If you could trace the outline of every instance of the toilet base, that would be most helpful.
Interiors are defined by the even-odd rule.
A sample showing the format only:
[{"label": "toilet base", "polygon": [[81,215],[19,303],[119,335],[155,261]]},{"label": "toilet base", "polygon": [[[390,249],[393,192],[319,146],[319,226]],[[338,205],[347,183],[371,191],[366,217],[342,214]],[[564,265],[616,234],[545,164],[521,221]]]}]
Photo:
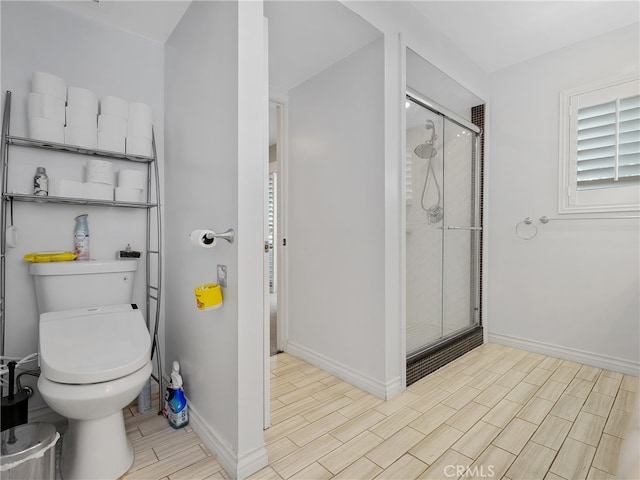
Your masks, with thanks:
[{"label": "toilet base", "polygon": [[69,419],[69,427],[63,438],[60,465],[61,476],[65,480],[115,479],[123,475],[132,465],[134,458],[133,450],[127,438],[122,410],[101,419],[81,420]]}]

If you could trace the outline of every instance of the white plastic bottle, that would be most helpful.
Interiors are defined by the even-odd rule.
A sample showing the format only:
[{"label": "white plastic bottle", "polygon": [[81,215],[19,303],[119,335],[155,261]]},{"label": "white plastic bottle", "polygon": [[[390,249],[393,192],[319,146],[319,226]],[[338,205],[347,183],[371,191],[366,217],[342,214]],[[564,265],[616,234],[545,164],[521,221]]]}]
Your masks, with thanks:
[{"label": "white plastic bottle", "polygon": [[34,195],[39,196],[48,196],[48,177],[46,173],[46,169],[43,167],[37,167],[35,176],[34,177]]},{"label": "white plastic bottle", "polygon": [[89,252],[89,237],[88,218],[88,214],[85,214],[75,217],[74,239],[75,251],[77,255],[76,260],[89,260],[90,257]]}]

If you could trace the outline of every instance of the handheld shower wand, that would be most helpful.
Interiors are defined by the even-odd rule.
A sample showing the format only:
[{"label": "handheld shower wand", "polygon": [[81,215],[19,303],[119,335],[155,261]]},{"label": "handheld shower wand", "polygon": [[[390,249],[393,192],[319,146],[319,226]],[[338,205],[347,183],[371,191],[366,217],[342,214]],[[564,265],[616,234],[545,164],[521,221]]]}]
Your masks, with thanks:
[{"label": "handheld shower wand", "polygon": [[[443,215],[443,209],[441,205],[441,191],[437,179],[433,170],[432,159],[438,154],[437,149],[432,145],[438,137],[435,131],[434,121],[428,120],[425,123],[425,128],[427,132],[431,131],[431,137],[414,149],[414,153],[420,158],[428,160],[427,171],[421,197],[421,206],[424,211],[428,213],[428,220],[429,224],[441,222]],[[429,207],[425,206],[425,198],[428,192],[428,184],[430,177],[432,177],[437,191],[437,201]]]}]

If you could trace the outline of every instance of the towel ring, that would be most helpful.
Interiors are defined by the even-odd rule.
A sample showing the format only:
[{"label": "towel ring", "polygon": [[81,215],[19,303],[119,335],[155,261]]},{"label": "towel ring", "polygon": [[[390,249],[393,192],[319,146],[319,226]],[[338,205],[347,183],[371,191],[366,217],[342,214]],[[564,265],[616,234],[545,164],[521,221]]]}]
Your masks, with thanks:
[{"label": "towel ring", "polygon": [[[517,224],[515,228],[515,232],[517,237],[524,240],[530,240],[536,236],[538,232],[537,226],[534,223],[532,217],[527,217]],[[522,228],[523,230],[523,225],[532,226],[533,228],[533,233],[528,235],[523,235]]]}]

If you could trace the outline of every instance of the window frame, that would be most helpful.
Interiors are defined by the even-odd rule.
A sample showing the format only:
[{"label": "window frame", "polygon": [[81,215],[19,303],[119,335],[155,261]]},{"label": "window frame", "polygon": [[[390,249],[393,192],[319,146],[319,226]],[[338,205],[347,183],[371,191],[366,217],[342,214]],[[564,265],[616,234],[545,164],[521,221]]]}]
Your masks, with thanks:
[{"label": "window frame", "polygon": [[572,116],[572,99],[595,97],[604,95],[602,103],[615,100],[615,96],[607,95],[605,91],[616,87],[620,90],[635,87],[634,93],[640,93],[640,75],[636,75],[590,84],[560,92],[559,179],[559,195],[558,214],[583,213],[598,213],[640,211],[640,186],[630,186],[589,190],[577,190],[577,116]]}]

